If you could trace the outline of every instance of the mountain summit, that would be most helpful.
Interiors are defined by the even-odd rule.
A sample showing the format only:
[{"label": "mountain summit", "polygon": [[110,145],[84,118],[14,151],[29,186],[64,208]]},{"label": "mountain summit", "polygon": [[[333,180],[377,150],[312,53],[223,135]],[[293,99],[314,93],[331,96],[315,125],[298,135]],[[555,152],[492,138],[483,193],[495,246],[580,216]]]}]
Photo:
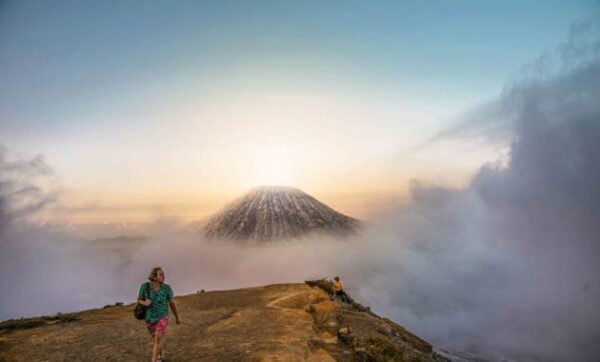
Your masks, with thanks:
[{"label": "mountain summit", "polygon": [[212,217],[204,227],[204,235],[210,239],[250,242],[265,242],[296,238],[314,232],[319,232],[336,235],[347,235],[356,231],[360,224],[358,220],[340,213],[317,200],[313,197],[294,187],[282,186],[263,186],[254,188],[246,194],[229,204],[222,210]]}]

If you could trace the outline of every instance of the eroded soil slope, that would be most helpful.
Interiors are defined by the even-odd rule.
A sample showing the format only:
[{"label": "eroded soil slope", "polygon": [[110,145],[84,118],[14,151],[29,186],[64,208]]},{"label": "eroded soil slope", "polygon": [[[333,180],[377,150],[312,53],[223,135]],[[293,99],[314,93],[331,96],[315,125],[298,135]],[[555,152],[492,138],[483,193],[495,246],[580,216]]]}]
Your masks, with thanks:
[{"label": "eroded soil slope", "polygon": [[[169,361],[344,361],[388,360],[407,361],[442,361],[443,359],[431,351],[431,346],[393,322],[370,313],[346,310],[331,301],[323,290],[303,284],[279,284],[245,289],[199,293],[175,298],[183,321],[181,325],[170,324],[165,344],[165,354]],[[45,322],[29,328],[16,327],[0,329],[0,361],[149,361],[152,342],[143,323],[134,319],[132,314],[133,304],[86,311],[76,313],[74,320]]]}]

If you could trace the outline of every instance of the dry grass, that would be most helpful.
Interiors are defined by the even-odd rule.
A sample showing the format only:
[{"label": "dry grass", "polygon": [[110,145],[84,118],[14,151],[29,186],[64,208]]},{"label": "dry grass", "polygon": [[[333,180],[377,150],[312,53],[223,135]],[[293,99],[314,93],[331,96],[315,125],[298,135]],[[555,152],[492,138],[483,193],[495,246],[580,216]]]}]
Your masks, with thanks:
[{"label": "dry grass", "polygon": [[[165,342],[165,354],[170,361],[368,361],[401,360],[406,357],[415,362],[439,361],[431,352],[431,346],[389,321],[370,313],[341,308],[330,300],[326,291],[329,285],[326,280],[309,281],[305,284],[281,284],[226,291],[212,291],[175,297],[175,301],[182,318],[182,325],[177,325],[171,320]],[[6,321],[0,324],[0,361],[141,361],[150,359],[152,340],[143,323],[133,317],[134,304],[113,306],[69,314]],[[340,327],[351,327],[356,345],[345,344],[337,335]]]}]

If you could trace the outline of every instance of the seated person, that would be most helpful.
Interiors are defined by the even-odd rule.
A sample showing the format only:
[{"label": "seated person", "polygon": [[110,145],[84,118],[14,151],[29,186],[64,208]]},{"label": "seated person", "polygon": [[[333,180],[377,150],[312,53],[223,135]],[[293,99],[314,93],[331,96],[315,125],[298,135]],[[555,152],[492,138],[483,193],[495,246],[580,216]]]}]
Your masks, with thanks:
[{"label": "seated person", "polygon": [[349,299],[347,295],[343,289],[343,286],[338,276],[337,276],[333,279],[335,280],[334,285],[334,295],[332,296],[332,300],[335,300],[336,297],[339,296],[342,302],[349,303],[350,303]]}]

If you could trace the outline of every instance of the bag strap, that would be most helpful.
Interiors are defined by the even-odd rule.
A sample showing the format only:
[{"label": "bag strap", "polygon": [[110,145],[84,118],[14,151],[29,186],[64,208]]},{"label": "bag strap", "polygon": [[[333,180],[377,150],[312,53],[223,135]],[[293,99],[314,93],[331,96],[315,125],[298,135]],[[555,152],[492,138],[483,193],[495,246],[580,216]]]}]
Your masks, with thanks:
[{"label": "bag strap", "polygon": [[150,299],[150,294],[149,290],[150,282],[147,282],[146,285],[146,299]]}]

